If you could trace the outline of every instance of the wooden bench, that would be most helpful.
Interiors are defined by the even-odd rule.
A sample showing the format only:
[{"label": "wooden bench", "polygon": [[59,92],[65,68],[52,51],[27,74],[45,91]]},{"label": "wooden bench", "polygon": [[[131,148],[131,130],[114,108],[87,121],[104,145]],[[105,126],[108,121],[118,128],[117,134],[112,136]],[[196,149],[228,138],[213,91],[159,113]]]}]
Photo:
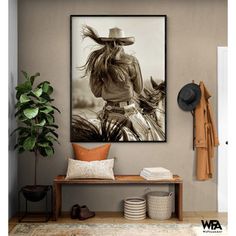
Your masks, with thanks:
[{"label": "wooden bench", "polygon": [[116,175],[115,180],[97,179],[80,179],[66,180],[64,175],[58,175],[54,180],[53,186],[54,194],[54,207],[53,212],[54,216],[54,220],[57,220],[59,215],[61,215],[62,199],[62,185],[128,185],[126,184],[133,185],[158,185],[169,184],[174,185],[175,193],[175,214],[177,218],[181,221],[183,220],[183,215],[182,211],[183,205],[183,182],[182,178],[177,175],[174,175],[173,179],[163,180],[147,180],[137,175]]}]

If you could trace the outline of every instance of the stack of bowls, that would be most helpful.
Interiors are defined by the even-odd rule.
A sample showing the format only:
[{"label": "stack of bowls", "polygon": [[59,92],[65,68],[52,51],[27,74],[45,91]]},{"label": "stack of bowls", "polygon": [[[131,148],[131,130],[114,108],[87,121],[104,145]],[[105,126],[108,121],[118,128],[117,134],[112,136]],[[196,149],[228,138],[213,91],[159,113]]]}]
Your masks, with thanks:
[{"label": "stack of bowls", "polygon": [[135,197],[131,197],[133,198],[126,198],[124,201],[124,216],[126,219],[133,220],[142,220],[146,218],[146,200],[143,198]]}]

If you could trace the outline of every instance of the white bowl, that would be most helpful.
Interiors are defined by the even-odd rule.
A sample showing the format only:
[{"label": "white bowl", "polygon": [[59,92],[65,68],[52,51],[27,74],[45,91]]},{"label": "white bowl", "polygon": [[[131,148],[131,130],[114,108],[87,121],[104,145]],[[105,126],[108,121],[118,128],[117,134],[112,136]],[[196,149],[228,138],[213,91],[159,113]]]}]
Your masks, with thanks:
[{"label": "white bowl", "polygon": [[124,201],[125,203],[131,205],[135,205],[146,204],[146,200],[144,198],[138,197],[134,197],[130,198],[126,198]]},{"label": "white bowl", "polygon": [[137,207],[141,207],[146,206],[146,203],[134,204],[130,204],[125,202],[124,205],[124,206]]},{"label": "white bowl", "polygon": [[145,210],[146,209],[146,205],[142,206],[134,206],[136,207],[132,206],[125,206],[124,209],[131,210]]},{"label": "white bowl", "polygon": [[142,210],[134,211],[132,211],[125,209],[124,213],[129,215],[133,215],[135,216],[138,215],[136,216],[146,214],[146,209]]}]

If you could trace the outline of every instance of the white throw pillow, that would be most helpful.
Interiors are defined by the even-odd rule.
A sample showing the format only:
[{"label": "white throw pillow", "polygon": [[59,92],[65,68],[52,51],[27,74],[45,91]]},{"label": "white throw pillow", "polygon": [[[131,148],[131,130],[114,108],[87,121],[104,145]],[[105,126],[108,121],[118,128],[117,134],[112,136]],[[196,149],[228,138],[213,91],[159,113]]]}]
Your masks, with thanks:
[{"label": "white throw pillow", "polygon": [[91,162],[69,159],[68,162],[68,167],[67,172],[66,179],[87,178],[109,179],[115,180],[114,179],[113,167],[114,165],[114,159],[110,159],[97,161],[89,161]]}]

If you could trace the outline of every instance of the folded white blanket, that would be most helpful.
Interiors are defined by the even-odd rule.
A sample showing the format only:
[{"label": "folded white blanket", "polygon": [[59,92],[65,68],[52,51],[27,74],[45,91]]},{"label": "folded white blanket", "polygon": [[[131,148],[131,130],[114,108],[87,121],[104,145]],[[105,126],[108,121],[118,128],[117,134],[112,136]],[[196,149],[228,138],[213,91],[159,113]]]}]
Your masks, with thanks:
[{"label": "folded white blanket", "polygon": [[167,169],[162,167],[153,167],[149,168],[143,168],[143,169],[145,172],[153,174],[158,173],[170,173],[170,170]]},{"label": "folded white blanket", "polygon": [[168,179],[172,179],[173,177],[173,175],[171,174],[163,176],[153,176],[147,175],[141,171],[140,176],[144,178],[144,179],[151,180],[159,180]]}]

